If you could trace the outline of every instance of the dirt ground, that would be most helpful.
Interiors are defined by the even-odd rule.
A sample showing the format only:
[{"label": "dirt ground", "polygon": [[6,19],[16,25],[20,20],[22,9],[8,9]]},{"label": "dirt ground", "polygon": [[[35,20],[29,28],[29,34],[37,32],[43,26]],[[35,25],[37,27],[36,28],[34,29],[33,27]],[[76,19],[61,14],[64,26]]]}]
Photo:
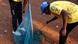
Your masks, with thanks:
[{"label": "dirt ground", "polygon": [[[11,23],[11,18],[12,17],[10,12],[9,4],[7,0],[0,0],[0,44],[13,44],[13,39],[12,39],[13,37],[12,37],[12,33],[11,32],[12,32],[12,23]],[[38,24],[38,22],[43,23],[41,25],[46,25],[46,23],[45,22],[48,20],[54,17],[53,16],[47,16],[47,15],[44,16],[40,14],[41,12],[40,12],[40,8],[39,8],[41,2],[45,0],[31,0],[31,6],[32,6],[32,18],[33,18],[33,23],[35,23],[36,26],[40,28],[38,25],[36,25],[36,24]],[[62,26],[62,21],[61,18],[57,19],[56,21],[54,21],[47,25],[48,30],[50,28],[52,30],[52,32],[57,34],[54,34],[54,36],[52,35],[52,37],[54,37],[54,39],[53,40],[57,40],[55,43],[59,41],[57,40],[58,39],[58,33],[60,30]],[[71,39],[75,41],[72,41],[74,44],[78,44],[78,26],[69,35],[70,38],[72,38],[70,39],[71,40]],[[58,24],[59,27],[58,28],[56,28]],[[47,42],[44,42],[43,44],[47,43]],[[46,29],[46,28],[43,28]],[[36,22],[37,22],[37,23]],[[51,32],[51,31],[50,32]],[[45,37],[44,37],[45,38]],[[45,40],[44,40],[45,41]]]},{"label": "dirt ground", "polygon": [[11,34],[12,29],[11,18],[10,10],[8,1],[6,0],[0,0],[0,44],[13,44],[12,33]]},{"label": "dirt ground", "polygon": [[[38,26],[39,29],[40,29],[41,25],[45,25],[46,26],[46,21],[54,17],[53,16],[41,15],[41,12],[39,7],[41,2],[43,2],[44,0],[33,0],[33,1],[31,1],[31,6],[32,6],[32,16],[33,16],[33,23],[34,23],[34,19],[37,22],[37,24],[40,24],[38,22],[41,22],[43,24],[39,25],[40,26],[36,25],[36,23],[35,24],[36,25],[36,28]],[[56,37],[56,36],[58,36],[58,32],[59,32],[62,26],[62,19],[60,18],[55,21],[54,21],[48,24],[47,26],[48,28],[51,28],[51,31],[48,31],[48,32],[54,31],[53,33],[57,33],[55,37],[55,39],[52,40],[56,40],[56,38],[58,39],[59,37]],[[71,38],[70,40],[67,41],[67,44],[78,44],[78,35],[77,34],[78,34],[78,26],[72,30],[72,32],[69,35],[68,39]],[[43,27],[42,29],[46,29],[46,27]],[[58,43],[57,43],[59,41],[57,40],[57,42],[54,43],[54,44],[57,43],[58,44]],[[49,0],[50,3],[52,0]],[[58,24],[58,28],[56,28]],[[73,1],[73,2],[76,2],[76,1]],[[68,41],[70,41],[69,43]],[[71,41],[72,43],[70,43]],[[71,0],[72,1],[72,0]],[[45,30],[44,30],[45,31]],[[52,36],[53,37],[53,36]],[[44,38],[45,38],[45,37]],[[73,39],[73,40],[72,39]],[[44,44],[45,44],[45,43]],[[47,44],[48,44],[48,43]],[[53,44],[53,43],[52,44]]]}]

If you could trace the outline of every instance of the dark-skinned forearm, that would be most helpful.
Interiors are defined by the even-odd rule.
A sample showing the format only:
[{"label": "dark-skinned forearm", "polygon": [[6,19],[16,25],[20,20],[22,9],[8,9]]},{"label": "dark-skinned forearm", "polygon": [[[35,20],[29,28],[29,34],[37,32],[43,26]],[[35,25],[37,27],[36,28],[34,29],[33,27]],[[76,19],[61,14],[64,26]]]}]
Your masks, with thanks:
[{"label": "dark-skinned forearm", "polygon": [[63,29],[66,29],[67,26],[68,14],[66,11],[62,10],[61,14],[63,19]]},{"label": "dark-skinned forearm", "polygon": [[54,17],[48,21],[46,22],[49,23],[52,21],[56,20],[58,18],[56,16]]}]

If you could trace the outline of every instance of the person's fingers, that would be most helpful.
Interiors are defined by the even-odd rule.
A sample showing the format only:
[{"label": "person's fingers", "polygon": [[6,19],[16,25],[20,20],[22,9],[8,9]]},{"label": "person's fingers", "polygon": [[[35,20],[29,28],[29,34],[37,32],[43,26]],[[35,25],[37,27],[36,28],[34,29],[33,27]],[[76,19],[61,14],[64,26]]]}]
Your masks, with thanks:
[{"label": "person's fingers", "polygon": [[51,21],[47,21],[46,24],[49,24],[50,22]]},{"label": "person's fingers", "polygon": [[22,13],[25,13],[25,11],[22,11]]},{"label": "person's fingers", "polygon": [[61,29],[63,30],[60,31],[60,35],[65,36],[66,36],[66,30]]},{"label": "person's fingers", "polygon": [[22,13],[25,13],[25,9],[22,9]]}]

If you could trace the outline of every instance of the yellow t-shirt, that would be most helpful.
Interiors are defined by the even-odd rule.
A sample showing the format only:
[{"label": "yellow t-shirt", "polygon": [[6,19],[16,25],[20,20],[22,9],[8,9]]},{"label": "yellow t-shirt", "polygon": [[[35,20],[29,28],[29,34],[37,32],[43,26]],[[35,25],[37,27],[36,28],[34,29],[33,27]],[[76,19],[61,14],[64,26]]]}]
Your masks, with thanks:
[{"label": "yellow t-shirt", "polygon": [[23,0],[12,0],[16,2],[21,2]]},{"label": "yellow t-shirt", "polygon": [[51,3],[50,4],[50,8],[51,12],[56,14],[59,15],[60,15],[60,14],[62,10],[66,10],[68,13],[71,13],[67,16],[72,17],[68,19],[68,23],[73,23],[78,22],[78,5],[75,4],[71,2],[67,1],[56,1]]}]

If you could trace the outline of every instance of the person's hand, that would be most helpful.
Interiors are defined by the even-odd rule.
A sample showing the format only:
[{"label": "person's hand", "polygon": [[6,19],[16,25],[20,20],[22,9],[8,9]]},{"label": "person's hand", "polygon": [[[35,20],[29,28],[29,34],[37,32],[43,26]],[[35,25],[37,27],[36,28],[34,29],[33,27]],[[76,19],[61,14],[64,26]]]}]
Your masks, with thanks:
[{"label": "person's hand", "polygon": [[46,24],[50,23],[48,22],[50,21],[46,21]]},{"label": "person's hand", "polygon": [[48,21],[46,21],[46,24],[49,24],[52,20],[52,19]]},{"label": "person's hand", "polygon": [[60,33],[61,33],[62,36],[66,36],[66,29],[62,29]]},{"label": "person's hand", "polygon": [[23,15],[25,12],[25,10],[22,10]]},{"label": "person's hand", "polygon": [[25,9],[23,7],[22,11],[23,15],[25,13]]}]

